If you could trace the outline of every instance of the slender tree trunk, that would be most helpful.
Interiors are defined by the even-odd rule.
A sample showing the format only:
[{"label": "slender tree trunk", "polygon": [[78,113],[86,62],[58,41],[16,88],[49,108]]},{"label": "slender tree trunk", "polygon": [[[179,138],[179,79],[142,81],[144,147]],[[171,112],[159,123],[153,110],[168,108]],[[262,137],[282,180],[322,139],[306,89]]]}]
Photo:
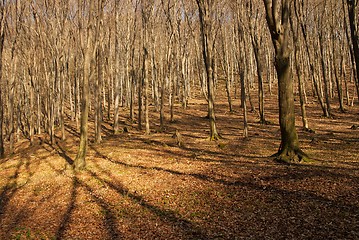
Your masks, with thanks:
[{"label": "slender tree trunk", "polygon": [[315,72],[315,68],[314,65],[315,59],[313,59],[309,46],[308,36],[306,30],[306,28],[302,20],[302,16],[300,16],[300,12],[298,8],[297,0],[295,0],[294,6],[295,12],[296,17],[300,26],[301,31],[303,35],[305,46],[306,52],[308,56],[310,68],[310,70],[315,91],[317,96],[324,115],[325,117],[329,117],[329,114],[323,100],[322,96],[321,96],[319,87],[317,79]]},{"label": "slender tree trunk", "polygon": [[148,0],[146,0],[146,3],[142,2],[141,1],[142,6],[142,10],[143,32],[143,59],[142,80],[144,87],[144,98],[145,126],[145,133],[146,135],[150,134],[149,115],[149,81],[148,77],[149,73],[148,74],[149,62],[149,19],[151,14],[152,8],[151,4],[153,3]]},{"label": "slender tree trunk", "polygon": [[61,135],[61,139],[64,140],[66,139],[65,128],[65,116],[64,109],[65,99],[64,101],[65,95],[65,80],[63,74],[65,73],[61,73],[60,80],[60,94],[60,119]]},{"label": "slender tree trunk", "polygon": [[292,18],[290,18],[291,29],[293,33],[293,41],[295,46],[294,49],[294,54],[295,64],[294,64],[296,69],[298,81],[298,88],[299,92],[300,102],[302,117],[302,121],[303,127],[305,130],[309,130],[309,128],[306,111],[306,107],[304,93],[302,78],[302,72],[300,64],[299,65],[300,60],[299,51],[300,53],[299,44],[299,38],[298,29],[297,32],[294,28],[294,26]]},{"label": "slender tree trunk", "polygon": [[[240,79],[241,97],[241,106],[243,110],[243,136],[245,139],[248,138],[248,121],[247,106],[246,97],[247,99],[246,88],[247,83],[245,75],[245,67],[246,67],[244,63],[245,56],[244,45],[243,47],[244,41],[243,32],[240,31],[240,29],[237,29],[238,34],[237,38],[238,46],[237,45],[238,50],[238,54],[236,56],[238,71]],[[239,9],[237,9],[237,14],[236,18],[237,22],[237,25],[240,26],[239,20],[240,14]]]},{"label": "slender tree trunk", "polygon": [[[333,36],[332,43],[332,51],[333,59],[332,57],[333,64],[334,70],[333,68],[334,74],[334,76],[337,89],[338,96],[339,108],[341,112],[345,112],[344,108],[344,104],[342,87],[342,83],[339,79],[339,75],[338,77],[339,71],[339,67],[337,61],[335,49],[335,41],[334,36],[334,32],[332,29],[332,38]],[[343,58],[343,56],[340,57]]]},{"label": "slender tree trunk", "polygon": [[90,0],[89,16],[87,30],[87,35],[86,44],[84,47],[84,60],[82,84],[82,89],[81,112],[80,140],[80,143],[77,155],[74,161],[74,166],[75,170],[81,170],[85,168],[86,164],[85,158],[86,156],[88,144],[88,124],[89,102],[89,82],[91,74],[91,59],[93,56],[93,20],[95,9],[95,2]]},{"label": "slender tree trunk", "polygon": [[246,89],[245,91],[246,80],[244,75],[244,71],[242,68],[240,71],[241,89],[241,99],[243,103],[242,108],[243,106],[243,136],[244,138],[248,138],[248,119],[247,112],[246,95]]},{"label": "slender tree trunk", "polygon": [[208,114],[210,126],[210,140],[218,140],[220,137],[217,131],[214,107],[214,75],[213,70],[214,64],[213,59],[214,55],[214,51],[213,46],[214,48],[213,29],[214,25],[211,25],[211,16],[213,9],[213,1],[206,1],[196,0],[198,6],[200,22],[201,29],[201,33],[203,57],[205,65],[207,85],[208,103]]},{"label": "slender tree trunk", "polygon": [[142,107],[143,103],[142,102],[143,98],[142,100],[143,83],[143,79],[140,75],[140,77],[137,77],[138,84],[137,82],[138,87],[137,91],[138,95],[138,130],[142,130],[142,113],[143,115]]},{"label": "slender tree trunk", "polygon": [[175,90],[175,77],[172,68],[170,68],[169,76],[168,81],[169,79],[170,91],[169,99],[170,109],[170,122],[174,122],[174,108]]},{"label": "slender tree trunk", "polygon": [[165,89],[165,83],[164,79],[161,80],[161,84],[160,101],[160,128],[162,132],[164,129],[164,105]]},{"label": "slender tree trunk", "polygon": [[130,85],[131,89],[130,100],[130,112],[129,117],[131,121],[134,121],[134,107],[135,91],[135,73],[133,69],[131,71],[131,81]]},{"label": "slender tree trunk", "polygon": [[103,16],[104,0],[98,0],[98,11],[99,19],[98,17],[96,32],[97,30],[97,40],[96,38],[97,44],[97,78],[95,81],[95,112],[96,110],[95,117],[95,142],[99,144],[102,140],[102,111],[101,96],[102,86],[104,75],[104,46],[103,25]]},{"label": "slender tree trunk", "polygon": [[223,57],[223,61],[222,68],[225,74],[226,78],[226,89],[227,99],[230,113],[231,112],[233,112],[233,109],[231,95],[231,72],[229,60],[228,45],[226,37],[227,34],[224,28],[224,32],[222,34],[222,45],[223,51],[222,53]]},{"label": "slender tree trunk", "polygon": [[14,153],[15,133],[15,126],[14,113],[15,105],[14,101],[15,89],[15,77],[17,66],[17,58],[18,57],[14,56],[13,61],[13,67],[11,79],[9,85],[9,111],[9,148],[10,154],[13,154]]},{"label": "slender tree trunk", "polygon": [[326,60],[327,56],[326,50],[323,41],[324,41],[323,37],[323,33],[319,33],[319,41],[321,57],[321,64],[323,77],[324,85],[324,94],[326,102],[326,107],[328,115],[331,116],[331,110],[330,99],[329,94],[330,96],[329,90],[330,92],[329,85],[328,74],[326,73],[327,69],[328,69]]},{"label": "slender tree trunk", "polygon": [[95,112],[96,110],[95,117],[95,142],[99,144],[102,140],[101,134],[102,122],[102,110],[101,97],[101,93],[103,78],[103,59],[101,46],[99,46],[97,54],[97,78],[95,81]]},{"label": "slender tree trunk", "polygon": [[119,73],[120,65],[120,58],[119,60],[120,51],[119,40],[120,42],[119,35],[119,27],[120,23],[119,14],[119,0],[116,0],[115,3],[116,18],[115,27],[116,31],[115,38],[115,79],[114,77],[115,83],[115,92],[114,113],[114,122],[113,124],[114,134],[118,134],[119,132],[119,113],[120,93],[120,85],[119,87],[120,79]]},{"label": "slender tree trunk", "polygon": [[257,65],[258,84],[258,88],[259,106],[260,124],[266,124],[265,116],[264,111],[264,89],[263,84],[262,69],[262,65],[261,60],[259,54],[259,45],[257,36],[253,36],[252,41],[252,45],[254,50],[254,54]]}]

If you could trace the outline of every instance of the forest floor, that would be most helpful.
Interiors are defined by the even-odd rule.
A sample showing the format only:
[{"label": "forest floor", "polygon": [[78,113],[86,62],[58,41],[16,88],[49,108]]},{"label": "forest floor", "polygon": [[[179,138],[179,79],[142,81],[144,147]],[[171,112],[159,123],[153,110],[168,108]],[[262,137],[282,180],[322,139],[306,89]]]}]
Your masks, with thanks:
[{"label": "forest floor", "polygon": [[[136,124],[126,120],[127,112],[122,110],[121,126],[129,130],[115,136],[111,132],[110,123],[103,126],[103,142],[99,144],[90,143],[86,170],[76,173],[67,165],[75,159],[79,138],[75,127],[67,124],[66,141],[57,140],[52,146],[44,136],[36,136],[33,146],[26,140],[19,141],[15,154],[0,161],[0,239],[305,239],[359,239],[359,129],[350,129],[354,125],[359,125],[359,106],[349,107],[347,113],[341,113],[332,105],[334,118],[323,118],[318,104],[313,101],[307,105],[309,125],[316,132],[308,132],[301,129],[301,120],[298,105],[297,124],[301,147],[314,161],[310,163],[288,165],[277,163],[270,156],[277,151],[280,141],[276,96],[272,95],[266,102],[266,119],[272,123],[264,126],[258,123],[258,114],[249,112],[249,138],[244,140],[242,136],[243,126],[242,113],[238,104],[234,105],[236,112],[229,113],[225,99],[217,99],[216,109],[218,129],[224,139],[217,141],[208,141],[209,129],[205,101],[190,101],[187,111],[176,106],[175,123],[166,122],[166,131],[158,132],[158,116],[155,112],[151,118],[152,133],[147,136],[136,128]],[[176,129],[182,134],[183,145],[179,147],[173,137]]]}]

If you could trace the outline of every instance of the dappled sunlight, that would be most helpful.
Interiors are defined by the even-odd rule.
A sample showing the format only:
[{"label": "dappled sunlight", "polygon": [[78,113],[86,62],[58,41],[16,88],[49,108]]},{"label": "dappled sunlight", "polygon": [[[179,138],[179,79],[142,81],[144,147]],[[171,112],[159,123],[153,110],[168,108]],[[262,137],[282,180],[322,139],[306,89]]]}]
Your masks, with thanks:
[{"label": "dappled sunlight", "polygon": [[[243,139],[241,131],[241,116],[236,113],[229,113],[224,107],[218,108],[218,127],[223,139],[216,141],[207,141],[207,122],[205,108],[193,101],[188,110],[177,112],[176,122],[168,123],[165,131],[154,131],[148,136],[137,130],[134,123],[126,122],[125,115],[121,119],[129,131],[114,135],[108,131],[101,144],[90,143],[87,156],[87,168],[76,173],[71,167],[77,151],[78,137],[76,128],[68,124],[68,139],[64,141],[57,138],[53,145],[46,137],[40,136],[33,145],[23,142],[19,143],[16,153],[0,162],[1,175],[0,182],[0,238],[16,238],[28,236],[37,239],[214,239],[234,239],[238,236],[245,238],[269,238],[281,232],[280,238],[291,238],[299,233],[306,237],[312,236],[312,232],[323,238],[329,233],[340,238],[350,231],[353,237],[357,233],[359,207],[357,187],[359,182],[359,168],[356,132],[348,128],[358,117],[345,112],[331,124],[331,119],[311,118],[311,125],[315,132],[309,132],[298,128],[302,147],[315,162],[300,164],[284,165],[276,162],[270,157],[277,149],[280,143],[280,134],[276,119],[275,96],[268,105],[266,119],[271,122],[267,125],[260,125],[256,112],[249,115],[249,138]],[[177,129],[182,135],[183,144],[179,147],[172,135]]]}]

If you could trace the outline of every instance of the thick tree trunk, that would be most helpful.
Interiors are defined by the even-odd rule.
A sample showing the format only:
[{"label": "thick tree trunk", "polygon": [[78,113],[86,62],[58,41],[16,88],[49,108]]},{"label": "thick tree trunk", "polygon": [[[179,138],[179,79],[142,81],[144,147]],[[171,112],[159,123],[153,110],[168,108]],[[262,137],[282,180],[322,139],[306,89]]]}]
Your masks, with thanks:
[{"label": "thick tree trunk", "polygon": [[298,154],[300,158],[301,151],[300,151],[298,138],[295,126],[294,100],[292,79],[290,65],[290,58],[284,55],[279,56],[277,55],[275,63],[276,68],[278,77],[279,104],[279,118],[281,133],[281,146],[278,153],[278,159],[286,161],[293,161]]},{"label": "thick tree trunk", "polygon": [[298,136],[296,131],[295,124],[294,98],[293,89],[293,82],[290,64],[289,33],[289,0],[282,1],[280,5],[281,11],[281,15],[277,11],[277,1],[263,0],[265,5],[266,13],[266,18],[275,50],[275,67],[277,72],[278,82],[279,119],[281,134],[281,144],[278,152],[276,155],[276,160],[287,162],[300,161],[307,156],[300,150]]},{"label": "thick tree trunk", "polygon": [[347,0],[348,11],[351,36],[352,44],[352,48],[356,69],[356,78],[355,76],[356,82],[356,86],[358,97],[359,98],[359,47],[359,35],[357,21],[358,14],[357,11],[358,4],[358,0]]},{"label": "thick tree trunk", "polygon": [[0,27],[0,158],[3,158],[5,154],[4,144],[3,127],[4,116],[4,112],[3,105],[4,107],[3,98],[3,92],[2,88],[3,78],[2,72],[3,64],[3,54],[4,44],[5,34],[4,30],[5,26],[5,20],[4,11],[5,13],[4,7],[2,3],[0,3],[1,18]]}]

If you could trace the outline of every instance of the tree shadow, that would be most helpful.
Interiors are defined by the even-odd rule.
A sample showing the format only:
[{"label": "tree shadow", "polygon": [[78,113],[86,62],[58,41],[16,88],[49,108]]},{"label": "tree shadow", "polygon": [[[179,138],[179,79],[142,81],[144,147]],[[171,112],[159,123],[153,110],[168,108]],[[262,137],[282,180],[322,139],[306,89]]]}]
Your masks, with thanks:
[{"label": "tree shadow", "polygon": [[101,172],[107,176],[111,177],[112,181],[109,181],[101,177],[96,173],[92,171],[88,170],[87,171],[92,177],[103,182],[108,186],[114,190],[119,194],[123,196],[131,199],[132,201],[148,210],[152,213],[159,217],[163,222],[172,226],[181,231],[186,237],[186,239],[209,239],[206,235],[203,230],[190,221],[180,216],[175,211],[168,209],[163,209],[157,206],[153,205],[149,203],[141,196],[135,193],[131,193],[125,186],[117,181],[113,178],[111,173],[103,169],[96,163],[96,167],[101,170]]},{"label": "tree shadow", "polygon": [[22,160],[19,160],[18,164],[16,165],[16,169],[13,175],[8,178],[7,182],[3,188],[0,194],[0,220],[1,220],[8,203],[10,200],[15,194],[19,189],[19,188],[16,183],[17,179],[19,175],[20,169],[23,165],[24,164]]},{"label": "tree shadow", "polygon": [[[141,169],[150,170],[160,171],[179,176],[187,176],[195,178],[201,180],[209,182],[214,182],[222,185],[229,186],[236,186],[249,187],[253,189],[263,191],[263,186],[255,184],[254,185],[252,180],[248,178],[248,181],[238,180],[230,181],[216,178],[207,174],[195,173],[185,173],[178,171],[164,168],[160,167],[148,167],[144,166],[125,163],[121,161],[111,159],[98,151],[99,150],[94,149],[94,150],[98,156],[115,164],[118,164],[123,166]],[[297,174],[288,176],[287,174],[278,174],[268,177],[263,177],[262,180],[268,181],[281,179],[283,180],[294,179],[299,181],[306,178],[321,177],[325,176],[330,177],[334,179],[339,179],[348,178],[353,180],[359,182],[359,178],[357,177],[342,173],[334,172],[332,170],[348,170],[343,168],[307,165],[296,164],[290,165],[296,168]],[[316,195],[311,192],[306,193],[302,192],[299,193],[285,190],[278,189],[270,186],[266,186],[266,191],[274,191],[283,195],[292,195],[300,197],[306,196],[312,199],[316,199],[323,202],[328,202],[332,205],[338,205],[333,201]],[[351,204],[347,204],[346,207],[354,208],[359,211],[359,207]]]},{"label": "tree shadow", "polygon": [[76,199],[77,195],[77,190],[79,185],[78,182],[76,175],[75,175],[72,180],[72,186],[70,198],[67,208],[65,212],[62,217],[62,219],[57,230],[55,235],[55,239],[62,239],[64,238],[64,234],[69,225],[69,222],[72,214],[75,208]]},{"label": "tree shadow", "polygon": [[66,151],[64,149],[58,142],[57,140],[56,143],[57,148],[51,144],[47,142],[45,142],[45,144],[55,151],[56,151],[56,153],[66,161],[69,165],[73,165],[74,161],[71,157],[68,156]]},{"label": "tree shadow", "polygon": [[[4,223],[6,215],[5,215],[10,202],[20,190],[21,190],[30,182],[32,177],[34,173],[30,171],[30,159],[25,155],[20,153],[18,157],[19,157],[14,174],[9,177],[7,182],[3,188],[0,194],[0,223],[2,223],[0,235],[5,233],[5,236],[8,236],[10,231],[16,226],[20,220],[30,215],[31,213],[25,210],[22,210],[17,213],[12,213],[11,215],[12,221],[6,225],[5,224]],[[18,183],[18,179],[20,178],[20,174],[24,173],[20,170],[23,166],[25,170],[26,178],[20,186]],[[3,228],[4,224],[7,228]]]}]

